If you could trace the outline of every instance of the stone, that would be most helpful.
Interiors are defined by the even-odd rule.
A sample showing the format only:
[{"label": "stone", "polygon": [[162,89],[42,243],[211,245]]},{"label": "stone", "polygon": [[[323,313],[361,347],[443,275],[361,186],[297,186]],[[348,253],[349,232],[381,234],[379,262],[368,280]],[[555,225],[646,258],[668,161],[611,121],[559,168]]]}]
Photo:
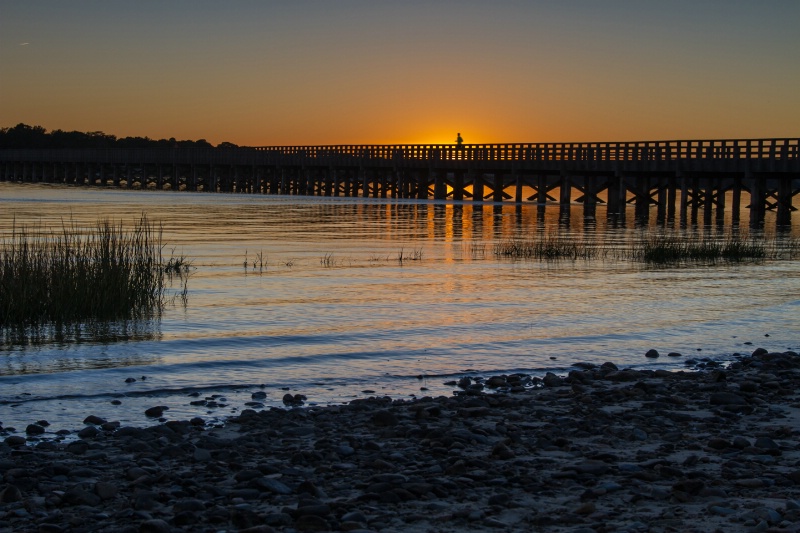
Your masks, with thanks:
[{"label": "stone", "polygon": [[107,421],[104,419],[100,417],[93,415],[89,415],[84,419],[83,423],[86,424],[101,425],[106,423]]},{"label": "stone", "polygon": [[156,406],[149,408],[145,412],[146,417],[156,418],[163,416],[163,412],[169,408],[165,406]]},{"label": "stone", "polygon": [[396,416],[392,411],[388,410],[379,410],[372,414],[372,421],[374,425],[379,426],[396,426],[399,422]]},{"label": "stone", "polygon": [[330,523],[324,518],[316,515],[310,514],[299,517],[294,524],[299,531],[320,532],[330,530]]},{"label": "stone", "polygon": [[263,477],[256,480],[255,484],[260,490],[282,495],[288,495],[293,493],[292,489],[280,481],[269,477]]},{"label": "stone", "polygon": [[563,385],[563,379],[556,375],[551,372],[547,372],[542,380],[543,384],[547,387],[558,387]]},{"label": "stone", "polygon": [[22,501],[23,496],[21,490],[17,486],[13,485],[8,485],[0,491],[0,502],[5,504],[17,502]]},{"label": "stone", "polygon": [[26,434],[31,435],[40,435],[44,433],[45,433],[45,428],[37,424],[29,424],[26,428]]},{"label": "stone", "polygon": [[651,349],[647,351],[645,355],[648,358],[657,358],[659,357],[659,353],[658,351],[654,349]]},{"label": "stone", "polygon": [[709,400],[711,405],[738,406],[742,405],[745,406],[749,405],[746,399],[734,393],[728,392],[716,392],[711,395]]},{"label": "stone", "polygon": [[78,437],[82,438],[93,438],[97,436],[100,432],[95,426],[89,426],[82,429],[77,433]]},{"label": "stone", "polygon": [[103,500],[108,500],[114,498],[118,493],[118,488],[114,484],[107,482],[100,481],[96,483],[94,489],[96,494]]},{"label": "stone", "polygon": [[167,522],[161,519],[151,519],[142,522],[139,527],[139,533],[171,533],[172,529]]},{"label": "stone", "polygon": [[89,445],[85,441],[79,440],[80,441],[75,441],[68,444],[65,449],[68,452],[75,455],[82,455],[86,453],[89,449]]},{"label": "stone", "polygon": [[24,446],[27,441],[25,437],[15,435],[11,435],[4,440],[5,444],[11,447],[17,447]]}]

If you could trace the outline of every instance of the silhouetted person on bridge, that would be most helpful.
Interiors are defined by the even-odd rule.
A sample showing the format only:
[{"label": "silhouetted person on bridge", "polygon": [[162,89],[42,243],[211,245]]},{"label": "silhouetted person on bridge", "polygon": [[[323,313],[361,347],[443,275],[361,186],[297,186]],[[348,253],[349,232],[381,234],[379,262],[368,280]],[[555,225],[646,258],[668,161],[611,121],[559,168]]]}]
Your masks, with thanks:
[{"label": "silhouetted person on bridge", "polygon": [[459,148],[462,147],[464,141],[460,133],[457,133],[456,143]]}]

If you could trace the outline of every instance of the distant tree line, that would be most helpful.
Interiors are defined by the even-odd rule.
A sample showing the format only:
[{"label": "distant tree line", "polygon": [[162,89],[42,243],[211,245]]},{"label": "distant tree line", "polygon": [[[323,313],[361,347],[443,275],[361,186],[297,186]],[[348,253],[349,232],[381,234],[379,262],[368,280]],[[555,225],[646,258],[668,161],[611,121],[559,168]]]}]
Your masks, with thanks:
[{"label": "distant tree line", "polygon": [[[31,126],[21,123],[13,127],[0,128],[0,148],[29,149],[45,149],[66,148],[70,149],[87,148],[215,148],[212,144],[203,139],[194,141],[190,140],[177,140],[173,138],[156,140],[145,137],[126,137],[120,138],[100,132],[87,132],[54,130],[49,132],[41,126]],[[223,148],[230,148],[238,146],[228,142],[223,142],[216,147]]]}]

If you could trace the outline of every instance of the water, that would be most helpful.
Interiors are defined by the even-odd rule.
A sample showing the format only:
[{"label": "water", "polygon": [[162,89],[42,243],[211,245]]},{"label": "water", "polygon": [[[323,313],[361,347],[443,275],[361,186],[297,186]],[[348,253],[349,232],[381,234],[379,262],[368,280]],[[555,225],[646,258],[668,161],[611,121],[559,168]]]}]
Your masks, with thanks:
[{"label": "water", "polygon": [[[88,414],[137,425],[152,424],[143,414],[146,408],[166,404],[169,420],[200,416],[217,422],[246,408],[253,392],[266,391],[265,407],[280,405],[285,392],[306,394],[307,405],[337,403],[376,394],[402,398],[453,394],[444,382],[466,375],[566,373],[575,362],[613,362],[622,367],[681,369],[686,359],[702,357],[725,360],[761,345],[771,350],[800,349],[800,261],[670,267],[653,267],[614,258],[557,262],[515,261],[494,257],[493,245],[509,238],[557,231],[572,238],[620,244],[639,231],[632,225],[609,227],[600,209],[597,221],[584,222],[581,206],[575,205],[568,224],[558,224],[558,206],[547,206],[544,218],[537,218],[537,206],[489,205],[339,198],[314,198],[110,190],[36,185],[0,184],[0,232],[7,236],[14,223],[57,228],[66,219],[87,227],[106,217],[131,225],[143,214],[163,225],[167,252],[185,256],[193,262],[187,301],[175,298],[159,321],[111,325],[103,332],[83,332],[79,337],[0,347],[0,422],[19,431],[33,421],[48,419],[50,431],[79,428]],[[189,402],[214,397],[220,407],[205,408]],[[658,360],[643,357],[651,347],[663,354]],[[670,350],[684,354],[679,358],[665,357]]]}]

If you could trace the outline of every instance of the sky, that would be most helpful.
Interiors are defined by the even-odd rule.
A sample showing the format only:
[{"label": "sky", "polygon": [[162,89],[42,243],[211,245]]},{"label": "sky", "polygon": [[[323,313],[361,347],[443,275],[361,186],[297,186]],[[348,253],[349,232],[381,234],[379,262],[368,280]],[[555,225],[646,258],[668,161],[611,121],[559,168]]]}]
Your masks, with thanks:
[{"label": "sky", "polygon": [[73,0],[0,0],[0,128],[24,123],[52,130],[101,131],[110,135],[229,142],[247,146],[349,144],[452,143],[459,132],[467,143],[585,142],[786,137],[800,137],[800,0],[397,0],[169,0]]}]

